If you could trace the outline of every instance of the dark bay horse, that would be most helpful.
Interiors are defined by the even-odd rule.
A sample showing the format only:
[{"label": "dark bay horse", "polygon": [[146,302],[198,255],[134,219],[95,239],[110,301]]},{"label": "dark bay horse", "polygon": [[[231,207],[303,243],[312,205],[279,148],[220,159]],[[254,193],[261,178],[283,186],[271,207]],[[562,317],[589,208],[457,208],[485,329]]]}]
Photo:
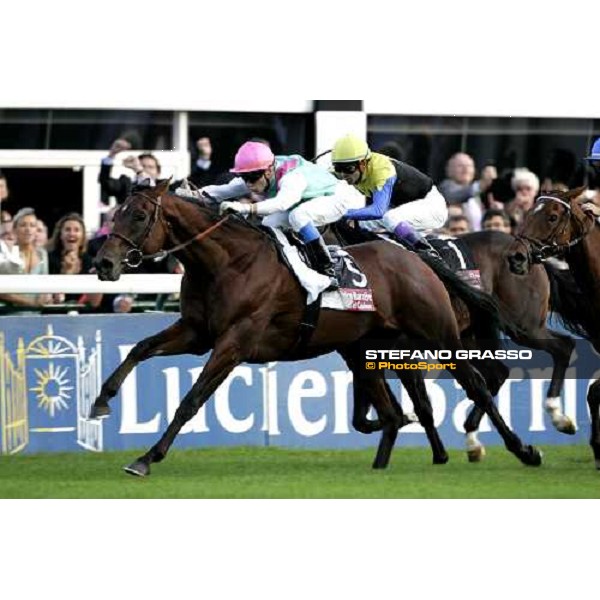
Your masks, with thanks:
[{"label": "dark bay horse", "polygon": [[[510,267],[518,276],[525,277],[539,263],[550,257],[557,256],[564,258],[569,266],[569,272],[555,277],[555,294],[562,307],[561,316],[566,327],[589,340],[596,351],[600,353],[600,228],[594,216],[582,210],[580,198],[585,188],[581,187],[567,191],[554,191],[538,197],[533,208],[526,216],[518,232],[518,236],[507,256]],[[589,387],[587,399],[591,420],[591,432],[590,443],[594,455],[596,468],[600,470],[600,379]]]},{"label": "dark bay horse", "polygon": [[[182,426],[191,419],[238,364],[301,359],[338,351],[356,375],[357,345],[361,340],[375,340],[388,336],[427,340],[441,349],[453,350],[462,348],[457,321],[447,291],[434,272],[417,257],[390,244],[370,243],[351,249],[351,254],[367,275],[373,289],[376,312],[352,313],[323,309],[309,343],[299,347],[299,330],[305,307],[305,295],[295,278],[280,260],[271,240],[264,233],[237,216],[220,219],[214,210],[186,200],[168,192],[168,181],[154,187],[135,191],[114,215],[114,230],[97,255],[95,263],[100,280],[115,280],[119,278],[125,260],[139,254],[154,255],[162,250],[173,251],[186,268],[181,290],[181,318],[167,329],[138,343],[125,360],[105,382],[91,412],[92,418],[109,414],[108,401],[116,394],[124,379],[136,364],[153,356],[189,353],[201,355],[213,350],[200,376],[183,399],[165,433],[151,449],[126,468],[127,472],[142,476],[149,474],[151,464],[164,458]],[[501,435],[507,448],[525,464],[537,466],[542,463],[538,449],[523,444],[502,419],[481,376],[467,360],[454,360],[456,367],[451,373],[474,402],[482,408]],[[381,377],[364,375],[364,387],[372,385],[370,396],[382,424],[382,435],[373,466],[378,469],[386,466],[401,422],[398,412],[390,402]],[[500,319],[491,298],[469,289],[466,300],[472,313],[480,312],[480,320]]]},{"label": "dark bay horse", "polygon": [[[576,430],[575,423],[561,411],[560,396],[565,376],[575,344],[573,337],[552,330],[547,327],[547,320],[551,290],[550,280],[556,276],[551,266],[534,265],[525,276],[513,274],[506,260],[506,255],[515,240],[514,236],[496,231],[481,231],[460,236],[471,251],[481,274],[481,281],[484,291],[497,299],[504,312],[518,327],[507,332],[513,341],[529,348],[543,350],[553,357],[553,369],[550,383],[546,396],[545,407],[555,428],[562,433],[574,434]],[[465,422],[467,455],[470,461],[477,462],[485,456],[485,448],[476,435],[484,413],[475,404],[470,411]],[[508,369],[497,360],[475,360],[471,361],[485,378],[489,390],[495,397],[508,375]],[[333,239],[345,246],[378,239],[373,233],[355,229],[338,222],[330,228]],[[473,338],[471,329],[467,328],[463,330],[463,344],[476,349],[478,341]],[[432,265],[431,260],[424,255],[423,259]]]}]

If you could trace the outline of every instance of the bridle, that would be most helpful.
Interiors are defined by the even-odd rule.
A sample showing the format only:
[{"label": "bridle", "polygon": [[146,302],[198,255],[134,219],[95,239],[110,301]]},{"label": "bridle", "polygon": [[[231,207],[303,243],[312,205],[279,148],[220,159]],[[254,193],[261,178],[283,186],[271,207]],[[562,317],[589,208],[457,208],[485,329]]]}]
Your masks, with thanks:
[{"label": "bridle", "polygon": [[[536,205],[541,205],[550,202],[556,202],[563,206],[566,210],[562,213],[560,220],[549,237],[544,240],[540,240],[523,235],[515,235],[516,239],[525,247],[528,261],[532,264],[539,264],[550,258],[558,255],[578,244],[588,235],[593,227],[588,227],[573,215],[572,207],[569,202],[555,196],[544,195],[539,197],[536,201]],[[573,239],[566,243],[558,243],[557,239],[561,237],[565,232],[572,219],[579,229],[579,235]]]},{"label": "bridle", "polygon": [[128,237],[118,232],[113,232],[109,233],[108,237],[115,237],[123,241],[131,247],[127,252],[121,262],[131,268],[138,268],[144,260],[153,260],[157,262],[197,241],[199,241],[206,237],[228,220],[231,215],[227,215],[205,230],[195,235],[190,239],[167,250],[163,250],[150,254],[143,254],[142,247],[150,235],[154,227],[159,220],[163,221],[168,230],[170,227],[169,223],[164,220],[162,214],[162,195],[155,198],[142,192],[137,192],[132,197],[137,196],[141,196],[151,203],[154,207],[152,215],[145,229],[137,243]]}]

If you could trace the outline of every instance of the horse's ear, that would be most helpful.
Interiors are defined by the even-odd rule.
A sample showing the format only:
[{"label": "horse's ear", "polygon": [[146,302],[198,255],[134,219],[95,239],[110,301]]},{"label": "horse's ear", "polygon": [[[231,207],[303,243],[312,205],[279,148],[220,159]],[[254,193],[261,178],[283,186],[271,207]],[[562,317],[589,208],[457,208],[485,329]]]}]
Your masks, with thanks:
[{"label": "horse's ear", "polygon": [[168,192],[169,186],[172,179],[172,177],[167,178],[169,179],[159,180],[157,183],[155,187],[155,191],[157,196],[161,195],[167,192]]},{"label": "horse's ear", "polygon": [[567,192],[566,193],[566,197],[568,200],[572,200],[577,198],[583,194],[583,193],[587,188],[588,187],[584,185],[573,189],[571,189]]}]

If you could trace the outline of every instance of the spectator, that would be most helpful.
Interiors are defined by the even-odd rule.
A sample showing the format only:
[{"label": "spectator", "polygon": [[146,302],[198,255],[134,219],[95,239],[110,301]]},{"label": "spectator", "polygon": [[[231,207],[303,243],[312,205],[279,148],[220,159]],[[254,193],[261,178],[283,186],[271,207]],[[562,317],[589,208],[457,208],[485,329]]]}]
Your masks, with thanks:
[{"label": "spectator", "polygon": [[[87,251],[87,238],[83,218],[77,213],[67,213],[56,223],[49,245],[48,260],[50,274],[89,274],[92,268],[92,258]],[[82,296],[78,294],[55,294],[55,302],[75,302],[88,305],[95,308],[99,306],[102,299],[102,294],[90,294]]]},{"label": "spectator", "polygon": [[539,177],[526,168],[517,168],[514,171],[511,183],[515,196],[513,200],[505,205],[506,212],[513,218],[518,226],[523,220],[524,216],[533,206],[540,187]]},{"label": "spectator", "polygon": [[10,191],[8,186],[8,182],[5,174],[0,170],[0,207],[3,212],[8,211],[10,215],[10,213],[13,209],[10,197]]},{"label": "spectator", "polygon": [[511,234],[511,224],[509,216],[505,211],[496,209],[489,209],[484,214],[482,220],[482,226],[483,230],[495,230]]},{"label": "spectator", "polygon": [[192,163],[191,174],[189,178],[192,183],[199,188],[215,183],[215,182],[221,171],[212,158],[213,151],[211,141],[208,136],[202,136],[196,140],[195,147],[195,157]]},{"label": "spectator", "polygon": [[13,220],[11,214],[6,210],[0,210],[0,234],[4,234],[6,232],[12,232],[13,228]]},{"label": "spectator", "polygon": [[46,224],[40,219],[38,219],[36,230],[35,244],[39,247],[46,247],[48,240],[48,229]]},{"label": "spectator", "polygon": [[107,157],[102,160],[101,168],[98,181],[101,187],[101,199],[104,204],[108,204],[110,195],[116,198],[117,204],[122,204],[130,194],[134,181],[138,183],[149,179],[152,185],[160,175],[161,167],[157,158],[150,153],[143,153],[137,156],[128,156],[123,161],[123,165],[132,170],[135,176],[135,180],[123,174],[118,178],[112,178],[110,175],[116,154],[131,148],[130,142],[120,137],[112,144]]},{"label": "spectator", "polygon": [[[11,256],[6,258],[10,261],[16,263],[16,272],[23,274],[48,274],[48,256],[46,250],[35,246],[35,238],[37,223],[37,218],[33,209],[28,207],[17,212],[13,219],[14,231],[16,238],[16,244],[11,250]],[[0,299],[15,306],[38,307],[52,302],[51,294],[1,294]]]},{"label": "spectator", "polygon": [[482,204],[485,210],[495,209],[500,210],[504,210],[505,204],[508,203],[514,199],[515,195],[511,185],[510,176],[504,175],[493,180],[487,189],[481,193]]},{"label": "spectator", "polygon": [[[440,183],[439,190],[445,198],[448,204],[463,204],[463,210],[470,224],[471,230],[480,230],[482,210],[480,202],[476,198],[479,190],[482,185],[480,182],[475,182],[475,165],[472,157],[465,153],[460,152],[453,155],[448,161],[446,167],[447,178]],[[485,181],[483,187],[490,185]]]},{"label": "spectator", "polygon": [[466,216],[462,215],[457,215],[449,218],[448,222],[447,229],[450,235],[455,236],[460,236],[470,232],[469,222]]}]

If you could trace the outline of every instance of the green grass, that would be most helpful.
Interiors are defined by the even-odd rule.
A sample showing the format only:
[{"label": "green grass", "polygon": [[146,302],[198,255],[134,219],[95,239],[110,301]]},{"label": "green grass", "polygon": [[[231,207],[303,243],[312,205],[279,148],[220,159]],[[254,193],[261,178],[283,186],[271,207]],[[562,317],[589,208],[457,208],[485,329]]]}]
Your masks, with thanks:
[{"label": "green grass", "polygon": [[173,450],[162,463],[153,465],[151,475],[144,479],[132,477],[121,471],[122,466],[133,461],[140,452],[78,453],[0,456],[0,498],[600,498],[600,473],[595,470],[589,446],[544,447],[544,465],[539,468],[525,467],[501,447],[489,448],[485,462],[470,465],[462,451],[450,450],[450,463],[433,467],[429,449],[395,449],[390,467],[384,471],[373,471],[370,466],[375,450],[320,451],[273,448],[228,448],[193,450]]}]

